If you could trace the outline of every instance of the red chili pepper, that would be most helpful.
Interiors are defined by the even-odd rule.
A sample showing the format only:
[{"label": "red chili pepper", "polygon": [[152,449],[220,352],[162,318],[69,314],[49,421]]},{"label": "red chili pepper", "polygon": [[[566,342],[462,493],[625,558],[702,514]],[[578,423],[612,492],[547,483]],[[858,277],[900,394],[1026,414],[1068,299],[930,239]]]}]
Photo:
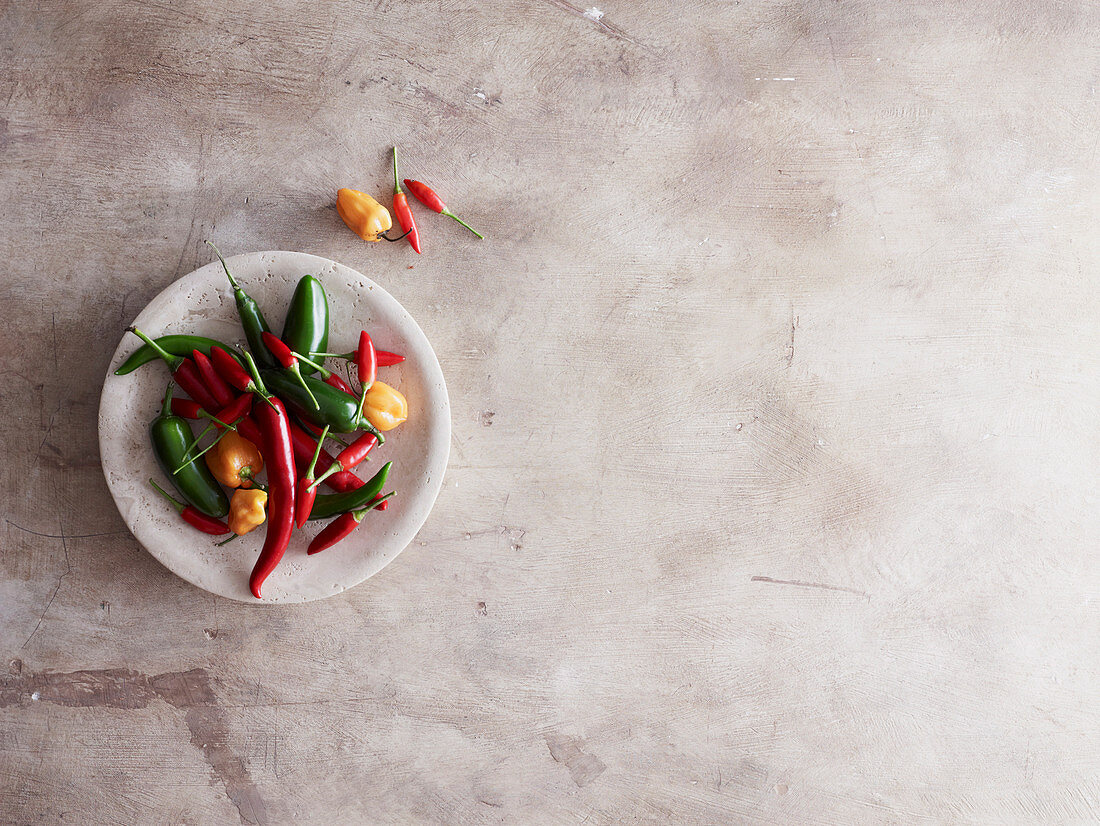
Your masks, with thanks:
[{"label": "red chili pepper", "polygon": [[209,390],[216,401],[219,408],[229,404],[237,397],[230,387],[215,370],[208,356],[196,348],[191,354],[205,387]]},{"label": "red chili pepper", "polygon": [[165,498],[171,503],[180,514],[183,520],[202,532],[213,535],[222,535],[230,532],[228,525],[224,521],[208,516],[195,508],[176,499],[159,486],[153,479],[149,479],[149,483]]},{"label": "red chili pepper", "polygon": [[337,455],[336,460],[345,470],[351,470],[364,460],[369,452],[378,444],[377,436],[369,432],[363,434],[354,441]]},{"label": "red chili pepper", "polygon": [[[243,394],[218,411],[215,418],[221,422],[226,423],[230,423],[248,414],[252,405],[252,394]],[[219,426],[218,429],[224,429]]]},{"label": "red chili pepper", "polygon": [[[296,461],[304,465],[310,461],[316,449],[317,442],[296,424],[291,423],[290,430]],[[349,471],[342,471],[329,476],[325,481],[330,487],[339,492],[355,489],[363,486],[365,482]],[[322,473],[330,468],[334,461],[332,455],[322,448],[319,454],[316,471]]]},{"label": "red chili pepper", "polygon": [[480,239],[484,237],[450,211],[447,208],[440,196],[424,183],[409,179],[404,179],[404,184],[414,196],[418,200],[425,206],[438,213],[451,218],[463,226]]},{"label": "red chili pepper", "polygon": [[259,447],[263,442],[262,434],[255,420],[250,416],[246,416],[237,423],[237,431],[241,436]]},{"label": "red chili pepper", "polygon": [[377,366],[391,366],[405,361],[405,356],[387,351],[375,350]]},{"label": "red chili pepper", "polygon": [[173,377],[177,384],[195,401],[208,410],[215,409],[219,406],[216,399],[206,387],[202,380],[197,367],[191,359],[185,357],[173,373]]},{"label": "red chili pepper", "polygon": [[171,411],[173,415],[192,420],[196,419],[203,418],[206,412],[198,403],[192,400],[174,396],[171,401]]},{"label": "red chili pepper", "polygon": [[[261,598],[261,586],[284,555],[293,531],[297,480],[289,416],[283,404],[277,397],[267,396],[268,405],[259,405],[254,413],[262,436],[262,450],[267,469],[269,486],[267,529],[264,543],[249,580],[250,589],[256,598]],[[252,376],[261,394],[266,393],[250,354],[245,354]]]},{"label": "red chili pepper", "polygon": [[373,509],[382,507],[393,493],[392,492],[382,497],[378,497],[369,505],[361,509],[342,514],[325,527],[314,539],[309,545],[307,553],[312,555],[324,550],[338,543],[352,533],[362,520],[367,512]]},{"label": "red chili pepper", "polygon": [[325,426],[318,438],[316,447],[305,474],[299,479],[298,483],[295,516],[295,523],[298,528],[302,528],[308,519],[316,497],[316,488],[311,486],[315,478],[314,473],[318,458],[323,448],[324,441],[328,434],[329,427]]},{"label": "red chili pepper", "polygon": [[419,255],[421,250],[415,219],[409,206],[406,195],[401,188],[398,177],[396,147],[393,148],[393,165],[395,189],[394,194],[394,211],[403,230],[408,236],[410,244]]},{"label": "red chili pepper", "polygon": [[214,368],[225,381],[238,390],[244,392],[251,392],[255,387],[255,382],[234,358],[222,348],[214,346],[210,351],[210,355]]},{"label": "red chili pepper", "polygon": [[376,379],[377,373],[377,359],[373,341],[365,330],[361,332],[355,358],[358,379],[363,389],[369,389]]},{"label": "red chili pepper", "polygon": [[319,409],[319,405],[312,391],[300,372],[299,360],[292,350],[280,339],[269,331],[263,331],[262,337],[263,342],[282,367],[292,373],[311,398],[315,406]]},{"label": "red chili pepper", "polygon": [[343,379],[334,373],[330,373],[327,377],[324,378],[324,382],[351,395],[355,395],[353,388]]}]

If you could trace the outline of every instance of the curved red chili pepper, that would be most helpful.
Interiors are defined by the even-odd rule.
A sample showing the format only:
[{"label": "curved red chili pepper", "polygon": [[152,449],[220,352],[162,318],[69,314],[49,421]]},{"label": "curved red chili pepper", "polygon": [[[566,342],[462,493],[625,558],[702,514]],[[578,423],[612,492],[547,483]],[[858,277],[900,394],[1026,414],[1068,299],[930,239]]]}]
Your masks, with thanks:
[{"label": "curved red chili pepper", "polygon": [[214,367],[218,374],[230,385],[240,391],[251,391],[255,389],[254,381],[235,359],[221,347],[211,347],[210,356]]},{"label": "curved red chili pepper", "polygon": [[202,532],[213,535],[222,535],[230,532],[227,523],[209,516],[190,505],[183,503],[172,496],[153,480],[149,479],[150,483],[159,494],[169,501],[181,516],[183,520]]},{"label": "curved red chili pepper", "polygon": [[368,389],[375,382],[377,374],[377,358],[373,342],[369,334],[365,330],[361,332],[355,358],[358,379],[364,391]]},{"label": "curved red chili pepper", "polygon": [[393,148],[393,167],[395,188],[394,193],[394,211],[403,230],[407,235],[411,246],[420,255],[421,250],[416,223],[405,194],[401,188],[398,178],[396,147]]},{"label": "curved red chili pepper", "polygon": [[308,547],[307,554],[312,555],[331,547],[344,539],[357,528],[367,512],[373,509],[383,509],[392,493],[376,497],[371,504],[361,509],[345,513],[336,518],[317,535]]},{"label": "curved red chili pepper", "polygon": [[173,396],[171,403],[171,411],[173,415],[192,420],[202,418],[205,411],[197,402],[177,396]]},{"label": "curved red chili pepper", "polygon": [[269,490],[267,528],[264,543],[249,580],[250,589],[256,598],[261,598],[261,586],[282,558],[289,543],[294,527],[294,509],[297,483],[289,416],[282,402],[276,397],[271,396],[272,405],[258,405],[254,415],[263,438],[263,454],[268,472]]},{"label": "curved red chili pepper", "polygon": [[409,179],[404,179],[404,184],[414,196],[418,200],[425,206],[434,211],[453,219],[479,238],[485,238],[448,209],[438,194],[424,183]]},{"label": "curved red chili pepper", "polygon": [[173,373],[173,377],[177,384],[195,401],[208,410],[216,410],[219,406],[217,401],[202,381],[195,363],[190,358],[184,358]]},{"label": "curved red chili pepper", "polygon": [[266,331],[262,333],[262,339],[264,343],[283,368],[289,369],[299,362],[288,346],[279,338],[272,333]]},{"label": "curved red chili pepper", "polygon": [[199,374],[205,386],[211,393],[217,403],[218,408],[230,404],[237,396],[230,387],[215,370],[208,356],[198,349],[192,351],[192,357],[196,365]]},{"label": "curved red chili pepper", "polygon": [[345,470],[351,470],[364,460],[369,452],[378,444],[377,436],[369,432],[363,434],[345,448],[337,455],[336,460]]},{"label": "curved red chili pepper", "polygon": [[351,395],[355,395],[353,388],[343,379],[334,373],[330,373],[327,377],[324,378],[324,382]]}]

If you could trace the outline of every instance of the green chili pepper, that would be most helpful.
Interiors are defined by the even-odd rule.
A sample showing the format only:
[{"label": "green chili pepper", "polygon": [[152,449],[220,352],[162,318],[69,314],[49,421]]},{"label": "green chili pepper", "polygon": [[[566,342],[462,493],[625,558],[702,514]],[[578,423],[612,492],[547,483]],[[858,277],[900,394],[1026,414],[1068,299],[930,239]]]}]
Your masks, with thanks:
[{"label": "green chili pepper", "polygon": [[[347,433],[361,429],[371,432],[379,439],[379,445],[385,441],[384,436],[363,416],[358,415],[359,399],[312,376],[303,376],[304,382],[312,393],[312,397],[291,373],[280,370],[264,370],[261,375],[266,387],[281,399],[294,415],[320,427],[329,426],[334,433]],[[317,404],[315,408],[313,398]]]},{"label": "green chili pepper", "polygon": [[[223,518],[229,513],[229,502],[226,495],[204,463],[183,462],[193,436],[190,427],[183,418],[171,414],[171,399],[174,386],[170,383],[166,392],[160,413],[151,423],[150,436],[155,457],[158,464],[180,494],[187,502],[206,515],[216,518]],[[172,473],[182,465],[178,473]]]},{"label": "green chili pepper", "polygon": [[360,488],[340,493],[330,494],[318,494],[309,515],[309,520],[316,520],[325,519],[366,506],[381,490],[393,463],[388,461],[375,475]]},{"label": "green chili pepper", "polygon": [[[326,294],[319,280],[310,275],[305,275],[299,280],[288,309],[281,339],[291,350],[311,358],[314,352],[326,352],[328,348],[329,309]],[[302,373],[307,374],[313,371],[303,366]],[[323,357],[314,360],[323,365],[324,361]]]},{"label": "green chili pepper", "polygon": [[278,363],[262,341],[262,333],[271,331],[257,302],[245,293],[229,270],[225,260],[215,246],[208,241],[207,243],[216,253],[234,291],[236,305],[241,323],[250,349],[259,366],[266,368],[278,367]]},{"label": "green chili pepper", "polygon": [[[158,345],[171,354],[183,357],[190,357],[193,350],[198,350],[209,356],[211,347],[217,346],[232,353],[232,348],[216,340],[201,336],[193,335],[166,335],[155,339]],[[145,364],[160,358],[159,354],[146,343],[133,352],[114,373],[119,376],[129,374]]]}]

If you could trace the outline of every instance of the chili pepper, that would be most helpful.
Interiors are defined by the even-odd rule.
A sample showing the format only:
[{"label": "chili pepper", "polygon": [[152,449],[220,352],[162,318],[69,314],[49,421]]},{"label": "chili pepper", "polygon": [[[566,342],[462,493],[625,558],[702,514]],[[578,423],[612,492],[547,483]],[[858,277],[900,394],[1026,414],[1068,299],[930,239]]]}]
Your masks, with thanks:
[{"label": "chili pepper", "polygon": [[392,227],[392,220],[387,209],[368,194],[348,188],[341,188],[337,193],[336,209],[340,217],[353,232],[365,241],[376,242],[382,238],[384,233]]},{"label": "chili pepper", "polygon": [[[382,350],[375,350],[377,366],[391,366],[405,361],[405,356],[395,353]],[[318,355],[343,359],[354,363],[357,355],[356,351],[352,351],[347,353],[318,353]]]},{"label": "chili pepper", "polygon": [[459,218],[447,208],[440,196],[425,184],[419,181],[404,178],[404,184],[414,196],[418,200],[424,205],[435,212],[451,218],[463,226],[480,239],[485,237],[479,233]]},{"label": "chili pepper", "polygon": [[363,508],[343,514],[327,526],[313,539],[308,548],[307,553],[312,555],[324,550],[340,542],[356,529],[368,511],[381,507],[394,494],[391,492],[382,497]]},{"label": "chili pepper", "polygon": [[331,373],[322,380],[331,386],[351,395],[353,395],[353,388],[343,379],[334,373]]},{"label": "chili pepper", "polygon": [[363,397],[363,417],[379,430],[389,431],[408,419],[408,406],[406,398],[396,389],[381,381],[374,381]]},{"label": "chili pepper", "polygon": [[215,246],[208,241],[208,245],[213,249],[221,262],[234,293],[237,310],[249,347],[258,363],[266,368],[274,368],[277,364],[274,358],[267,350],[262,341],[262,333],[271,330],[257,302],[244,291],[230,272],[224,258]]},{"label": "chili pepper", "polygon": [[309,516],[316,494],[316,487],[312,486],[315,478],[314,473],[318,458],[323,448],[323,442],[328,433],[328,427],[324,427],[319,438],[315,450],[305,473],[298,481],[297,498],[295,509],[295,523],[298,528],[302,528]]},{"label": "chili pepper", "polygon": [[253,479],[263,470],[263,459],[256,445],[235,432],[230,431],[226,433],[212,450],[205,455],[205,462],[217,480],[229,488],[251,488]]},{"label": "chili pepper", "polygon": [[[300,427],[292,422],[290,427],[296,462],[300,464],[309,464],[316,449],[317,440],[311,437]],[[359,489],[365,483],[356,475],[348,471],[343,471],[326,478],[326,483],[335,490],[340,492]],[[317,472],[324,472],[331,466],[334,460],[331,454],[322,447],[318,455]]]},{"label": "chili pepper", "polygon": [[369,388],[374,382],[377,376],[377,357],[373,342],[369,334],[364,329],[360,335],[356,356],[357,376],[361,386],[365,389]]},{"label": "chili pepper", "polygon": [[[277,397],[269,396],[270,405],[258,406],[254,414],[263,438],[262,452],[267,461],[270,492],[269,507],[269,522],[263,546],[249,580],[250,588],[256,598],[261,598],[261,585],[279,563],[289,543],[294,526],[294,513],[297,480],[288,411]],[[251,355],[246,352],[245,357],[260,393],[266,394],[266,389]]]},{"label": "chili pepper", "polygon": [[172,414],[183,418],[192,420],[202,418],[208,415],[204,409],[195,401],[178,397],[174,397],[171,401],[171,410]]},{"label": "chili pepper", "polygon": [[410,244],[417,253],[421,253],[418,231],[413,214],[408,204],[407,197],[401,188],[398,177],[396,146],[393,147],[394,195],[394,211],[402,228],[409,239]]},{"label": "chili pepper", "polygon": [[220,408],[230,404],[237,396],[230,387],[215,370],[208,356],[196,348],[191,354],[205,386],[210,392]]},{"label": "chili pepper", "polygon": [[[224,517],[228,511],[228,499],[206,467],[193,461],[184,461],[191,434],[190,427],[184,419],[170,413],[173,385],[169,382],[159,415],[151,422],[150,437],[156,462],[170,479],[174,487],[189,504],[208,516],[218,518]],[[182,464],[179,474],[172,472]]]},{"label": "chili pepper", "polygon": [[311,510],[309,520],[326,519],[348,511],[355,510],[363,507],[379,494],[388,476],[392,465],[392,461],[382,466],[374,476],[357,489],[331,494],[318,494]]},{"label": "chili pepper", "polygon": [[236,536],[243,536],[262,524],[266,520],[265,507],[268,501],[268,493],[259,489],[239,489],[234,492],[231,502],[228,526]]},{"label": "chili pepper", "polygon": [[174,498],[150,478],[149,483],[157,492],[171,503],[180,514],[183,520],[202,532],[213,535],[222,535],[231,531],[225,522],[206,515],[191,505],[186,504]]},{"label": "chili pepper", "polygon": [[310,483],[314,491],[318,485],[337,473],[349,471],[364,460],[370,451],[379,442],[373,433],[365,433],[354,442],[343,450],[326,470],[316,479]]},{"label": "chili pepper", "polygon": [[194,362],[188,358],[172,354],[167,351],[141,331],[134,327],[126,328],[145,342],[168,366],[177,384],[195,401],[207,409],[214,409],[218,407],[216,400],[203,383]]},{"label": "chili pepper", "polygon": [[264,342],[280,364],[294,376],[311,397],[315,407],[319,407],[308,386],[304,381],[297,358],[284,342],[269,332],[264,332],[263,337]]},{"label": "chili pepper", "polygon": [[305,376],[303,380],[320,406],[313,409],[311,397],[297,384],[291,376],[281,371],[264,371],[262,375],[263,380],[275,394],[279,396],[296,415],[318,426],[329,425],[334,432],[347,433],[361,429],[367,429],[380,436],[379,442],[385,442],[367,416],[357,417],[358,400],[312,376]]},{"label": "chili pepper", "polygon": [[[281,339],[289,349],[313,358],[313,353],[328,350],[329,326],[329,309],[326,293],[320,281],[311,275],[304,275],[298,282],[288,308]],[[315,359],[322,368],[324,357]]]},{"label": "chili pepper", "polygon": [[260,395],[269,405],[270,403],[265,394],[261,393],[256,383],[229,353],[215,346],[211,351],[211,356],[214,367],[218,372],[231,386],[248,393]]},{"label": "chili pepper", "polygon": [[[228,349],[226,345],[212,339],[200,336],[170,334],[154,339],[160,347],[173,355],[180,356],[189,356],[195,348],[208,355],[211,346],[220,346]],[[158,353],[146,343],[133,352],[114,373],[119,376],[129,374],[145,364],[155,360],[159,357]]]}]

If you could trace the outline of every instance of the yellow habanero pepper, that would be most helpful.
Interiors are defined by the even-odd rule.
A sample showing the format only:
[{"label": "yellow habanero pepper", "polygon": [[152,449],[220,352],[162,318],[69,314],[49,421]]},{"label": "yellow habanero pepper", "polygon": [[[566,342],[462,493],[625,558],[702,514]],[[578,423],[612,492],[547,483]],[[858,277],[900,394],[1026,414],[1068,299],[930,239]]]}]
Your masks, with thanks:
[{"label": "yellow habanero pepper", "polygon": [[382,431],[391,430],[408,419],[408,406],[406,398],[398,390],[380,381],[375,381],[367,391],[363,408],[363,413],[373,426]]},{"label": "yellow habanero pepper", "polygon": [[349,228],[365,241],[376,242],[380,240],[379,236],[392,227],[392,220],[389,211],[372,197],[362,192],[347,188],[341,188],[337,194],[337,212]]},{"label": "yellow habanero pepper", "polygon": [[256,446],[250,441],[244,438],[234,431],[228,431],[205,455],[206,464],[218,481],[230,488],[250,488],[252,479],[263,469],[263,459]]},{"label": "yellow habanero pepper", "polygon": [[261,525],[266,519],[265,507],[269,498],[266,492],[258,488],[249,490],[239,489],[235,491],[231,500],[228,521],[229,528],[235,535],[244,535]]}]

